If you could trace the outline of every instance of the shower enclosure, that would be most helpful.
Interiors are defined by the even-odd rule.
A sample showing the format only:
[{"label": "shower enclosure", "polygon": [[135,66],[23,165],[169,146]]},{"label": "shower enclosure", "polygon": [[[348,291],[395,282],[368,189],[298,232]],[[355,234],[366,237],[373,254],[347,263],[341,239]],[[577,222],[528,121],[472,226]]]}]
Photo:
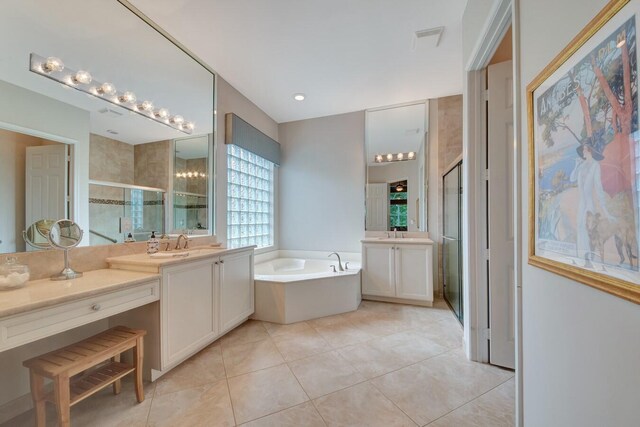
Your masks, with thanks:
[{"label": "shower enclosure", "polygon": [[129,232],[136,241],[144,241],[148,239],[152,231],[162,234],[165,228],[165,190],[155,188],[92,180],[89,185],[89,203],[90,245],[97,245],[124,242]]},{"label": "shower enclosure", "polygon": [[451,307],[459,321],[463,322],[463,293],[462,270],[462,198],[462,162],[460,162],[443,176],[443,240],[442,244],[443,258],[443,272],[444,294],[445,299]]}]

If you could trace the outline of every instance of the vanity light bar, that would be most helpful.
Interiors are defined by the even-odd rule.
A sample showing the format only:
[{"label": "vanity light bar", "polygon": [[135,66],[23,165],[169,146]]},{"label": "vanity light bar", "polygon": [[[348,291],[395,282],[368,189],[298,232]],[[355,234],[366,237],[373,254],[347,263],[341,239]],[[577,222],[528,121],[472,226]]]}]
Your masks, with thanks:
[{"label": "vanity light bar", "polygon": [[60,59],[53,57],[45,58],[31,52],[30,57],[30,71],[53,80],[64,85],[119,106],[144,117],[189,135],[195,130],[195,123],[186,120],[180,115],[171,115],[166,108],[155,108],[152,102],[147,100],[139,101],[134,93],[130,91],[118,91],[112,83],[96,81],[87,70],[74,71],[66,67]]},{"label": "vanity light bar", "polygon": [[416,153],[412,151],[407,153],[399,153],[377,154],[375,157],[375,163],[392,162],[403,161],[414,160],[416,157]]},{"label": "vanity light bar", "polygon": [[176,177],[179,178],[205,178],[206,174],[201,172],[193,171],[195,172],[188,171],[190,172],[182,172],[176,173]]}]

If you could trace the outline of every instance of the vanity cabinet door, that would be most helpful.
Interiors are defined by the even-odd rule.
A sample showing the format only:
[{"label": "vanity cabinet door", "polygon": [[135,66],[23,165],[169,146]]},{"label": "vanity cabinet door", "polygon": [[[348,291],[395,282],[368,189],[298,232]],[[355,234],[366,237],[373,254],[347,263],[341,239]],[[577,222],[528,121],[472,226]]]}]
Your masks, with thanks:
[{"label": "vanity cabinet door", "polygon": [[428,301],[433,301],[432,278],[432,246],[407,245],[397,244],[395,252],[396,278],[396,296],[399,298]]},{"label": "vanity cabinet door", "polygon": [[219,331],[217,318],[214,314],[215,295],[214,290],[214,259],[192,262],[170,267],[163,268],[162,275],[162,315],[161,313],[163,369],[184,359],[215,338]]},{"label": "vanity cabinet door", "polygon": [[220,257],[218,266],[219,302],[218,310],[219,314],[221,332],[223,333],[235,326],[241,321],[253,314],[254,310],[254,285],[253,262],[253,249],[249,251],[244,251]]},{"label": "vanity cabinet door", "polygon": [[395,297],[395,284],[394,245],[390,244],[374,243],[376,244],[363,244],[363,251],[362,290],[362,294],[377,296],[386,296]]}]

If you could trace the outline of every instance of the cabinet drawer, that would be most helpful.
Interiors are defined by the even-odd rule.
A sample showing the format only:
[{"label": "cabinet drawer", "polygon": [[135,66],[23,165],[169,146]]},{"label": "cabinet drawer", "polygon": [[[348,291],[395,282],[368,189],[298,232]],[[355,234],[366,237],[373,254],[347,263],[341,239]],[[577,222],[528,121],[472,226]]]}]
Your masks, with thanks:
[{"label": "cabinet drawer", "polygon": [[2,351],[86,324],[159,300],[159,280],[154,280],[127,289],[99,295],[61,304],[51,307],[6,318],[0,321],[0,351]]}]

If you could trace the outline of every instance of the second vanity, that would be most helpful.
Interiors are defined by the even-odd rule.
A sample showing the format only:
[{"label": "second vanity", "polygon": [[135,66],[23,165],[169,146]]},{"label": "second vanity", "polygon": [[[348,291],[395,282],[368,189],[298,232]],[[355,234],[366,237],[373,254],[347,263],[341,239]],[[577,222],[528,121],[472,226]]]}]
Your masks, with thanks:
[{"label": "second vanity", "polygon": [[427,238],[398,238],[370,237],[362,240],[362,298],[366,299],[406,303],[420,305],[431,306],[433,302],[433,276],[432,271],[433,241]]},{"label": "second vanity", "polygon": [[188,251],[189,255],[164,258],[153,258],[146,254],[140,254],[116,257],[106,259],[111,269],[141,272],[159,275],[159,303],[146,305],[137,309],[124,312],[109,320],[114,324],[122,324],[147,330],[145,341],[145,373],[153,381],[243,322],[254,312],[254,246],[235,249],[199,248]]}]

